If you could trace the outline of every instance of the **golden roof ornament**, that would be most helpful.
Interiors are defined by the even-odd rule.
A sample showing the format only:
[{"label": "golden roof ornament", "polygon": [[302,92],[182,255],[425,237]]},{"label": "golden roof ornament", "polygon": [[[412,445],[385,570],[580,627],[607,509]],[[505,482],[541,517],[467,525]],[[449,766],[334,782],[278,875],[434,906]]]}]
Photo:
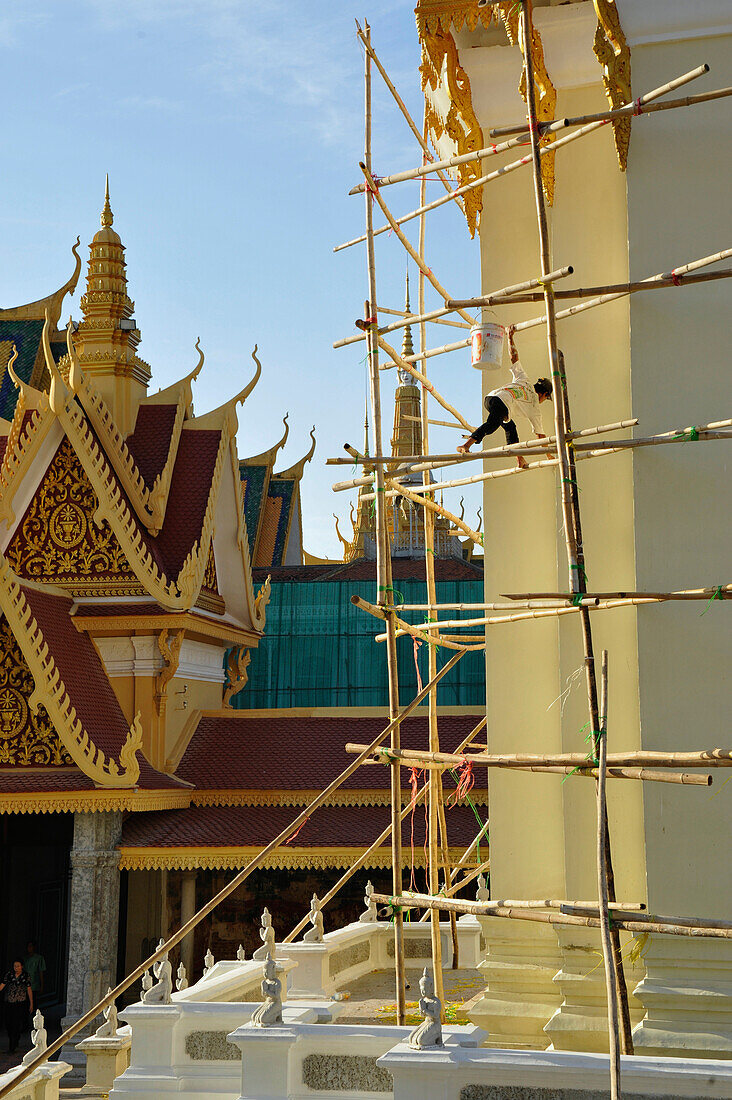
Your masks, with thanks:
[{"label": "golden roof ornament", "polygon": [[[404,329],[404,333],[401,354],[405,358],[414,354],[411,325],[407,324]],[[398,373],[400,384],[413,386],[414,382],[410,374],[406,371],[399,369]],[[407,267],[406,276],[405,311],[408,315],[411,311],[410,305],[409,284],[409,274]]]},{"label": "golden roof ornament", "polygon": [[106,174],[105,181],[105,199],[100,218],[102,228],[107,228],[112,226],[113,222],[113,214],[111,209],[109,193],[109,185],[108,174]]}]

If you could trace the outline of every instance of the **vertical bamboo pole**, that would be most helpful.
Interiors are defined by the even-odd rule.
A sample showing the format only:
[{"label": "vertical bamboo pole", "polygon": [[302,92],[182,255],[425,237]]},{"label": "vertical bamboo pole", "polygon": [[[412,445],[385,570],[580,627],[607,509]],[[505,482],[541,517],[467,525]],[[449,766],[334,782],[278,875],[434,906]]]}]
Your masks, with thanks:
[{"label": "vertical bamboo pole", "polygon": [[[368,329],[368,353],[374,454],[382,454],[382,430],[377,333],[378,324],[373,219],[373,193],[367,189],[365,195],[369,304],[366,316],[374,319]],[[395,601],[386,598],[393,590],[391,583],[391,551],[386,521],[386,506],[383,465],[377,464],[375,471],[375,501],[377,560],[377,604],[386,609]],[[392,867],[393,871],[392,894],[396,896],[402,893],[401,832],[401,785],[399,763],[391,764]],[[398,1026],[406,1023],[406,1004],[403,917],[402,911],[396,910],[394,914],[396,999]],[[386,617],[389,700],[390,721],[397,716],[399,708],[396,639],[394,615],[387,613]],[[367,169],[371,172],[371,55],[368,48],[365,52],[365,139],[364,156]],[[391,748],[396,752],[400,746],[400,730],[397,724],[391,734]],[[370,26],[365,23],[365,35],[370,44]]]},{"label": "vertical bamboo pole", "polygon": [[[440,825],[439,802],[442,789],[442,774],[432,769],[429,773],[429,798],[428,835],[429,853],[428,870],[430,895],[436,896],[439,891],[439,876],[440,860],[439,843]],[[441,1001],[444,1023],[444,986],[439,911],[431,911],[430,918],[432,963],[436,996]],[[425,572],[428,603],[436,602],[434,559],[434,513],[425,508],[423,512],[425,547]],[[428,701],[429,743],[431,751],[438,751],[439,741],[436,691],[430,691]],[[422,452],[429,453],[428,390],[423,386],[421,407]],[[421,265],[418,269],[418,313],[422,316],[425,312],[425,277]],[[426,219],[423,214],[419,223],[419,255],[423,265],[425,260]],[[428,644],[428,679],[437,667],[437,647]],[[426,324],[420,321],[420,351],[426,350]],[[424,203],[426,184],[424,177],[420,182],[420,205]],[[445,863],[446,852],[445,837],[443,832],[442,856]],[[428,485],[430,476],[428,472],[423,472],[423,484]]]},{"label": "vertical bamboo pole", "polygon": [[[544,290],[549,358],[551,366],[557,458],[561,476],[561,495],[571,592],[578,593],[586,591],[586,577],[581,539],[581,518],[575,475],[572,471],[566,437],[569,401],[564,370],[557,347],[553,286],[545,283]],[[542,276],[551,272],[548,228],[541,173],[540,139],[536,109],[532,48],[533,36],[531,0],[521,0],[520,4],[526,78],[528,117],[531,141],[534,186],[540,244]],[[599,731],[598,698],[590,614],[586,607],[580,607],[580,616],[583,635],[584,659],[591,731]],[[633,1053],[629,1013],[618,937],[616,932],[613,937],[616,956],[623,1025],[623,1046],[625,1053]],[[607,836],[603,847],[609,881],[614,885]]]},{"label": "vertical bamboo pole", "polygon": [[606,843],[608,834],[606,792],[608,651],[603,649],[601,673],[601,708],[599,728],[595,739],[598,746],[597,810],[597,871],[600,927],[606,984],[608,1012],[610,1078],[610,1100],[620,1100],[621,1094],[620,1069],[620,1036],[616,964],[612,947],[610,930]]}]

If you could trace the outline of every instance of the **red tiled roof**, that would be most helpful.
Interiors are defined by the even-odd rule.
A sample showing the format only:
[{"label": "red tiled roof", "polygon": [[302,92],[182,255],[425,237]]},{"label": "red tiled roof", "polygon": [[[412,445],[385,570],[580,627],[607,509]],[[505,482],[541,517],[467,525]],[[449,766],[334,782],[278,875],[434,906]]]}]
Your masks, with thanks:
[{"label": "red tiled roof", "polygon": [[69,792],[95,789],[95,783],[78,768],[55,768],[51,767],[44,769],[15,767],[0,770],[0,794],[11,794]]},{"label": "red tiled roof", "polygon": [[[124,823],[119,846],[127,848],[186,847],[263,847],[288,826],[306,806],[283,807],[209,806],[132,814]],[[297,848],[345,848],[368,846],[390,823],[390,808],[386,806],[372,807],[324,806],[314,812],[290,844]],[[469,806],[446,807],[448,839],[451,847],[468,847],[480,826]],[[425,816],[423,807],[417,807],[414,816],[414,843],[418,850],[423,848],[425,836]],[[411,818],[408,814],[402,825],[402,843],[411,846]],[[482,821],[486,820],[487,812],[483,808],[479,811]],[[388,838],[383,845],[391,844]]]},{"label": "red tiled roof", "polygon": [[[376,580],[376,563],[372,560],[361,559],[348,563],[335,562],[324,565],[290,566],[252,569],[255,583],[262,583],[270,574],[272,583],[296,581],[342,581],[355,582]],[[460,559],[445,559],[435,558],[435,577],[437,581],[451,581],[482,580],[483,566],[480,559],[470,562]],[[392,573],[394,581],[413,579],[424,581],[424,557],[416,558],[393,558],[392,563]]]},{"label": "red tiled roof", "polygon": [[[198,789],[283,790],[321,790],[355,759],[344,751],[345,742],[370,743],[385,727],[386,719],[378,716],[306,717],[296,716],[250,717],[234,712],[233,717],[215,716],[201,719],[176,772],[179,777],[195,784]],[[444,751],[453,751],[478,723],[475,715],[440,716],[439,723],[440,744]],[[363,765],[342,785],[346,789],[389,789],[389,768],[377,765]],[[401,743],[404,748],[426,748],[428,744],[428,723],[425,717],[409,717],[401,724]],[[485,789],[485,770],[476,773],[476,785]],[[408,771],[403,770],[403,785],[408,786]],[[446,774],[446,787],[453,782]]]},{"label": "red tiled roof", "polygon": [[169,610],[156,603],[132,603],[128,604],[115,602],[111,604],[107,603],[88,603],[78,604],[74,618],[101,617],[122,617],[130,615],[151,615],[170,614]]},{"label": "red tiled roof", "polygon": [[[105,671],[99,654],[90,637],[85,633],[77,631],[69,614],[72,603],[71,597],[55,595],[22,585],[23,592],[52,655],[78,718],[96,746],[116,761],[128,735],[129,726]],[[140,775],[138,786],[155,789],[181,786],[175,778],[155,771],[139,753]]]},{"label": "red tiled roof", "polygon": [[168,457],[177,408],[175,404],[161,404],[149,405],[141,404],[138,409],[134,432],[127,438],[126,443],[147,485],[151,488],[155,480],[162,471]]}]

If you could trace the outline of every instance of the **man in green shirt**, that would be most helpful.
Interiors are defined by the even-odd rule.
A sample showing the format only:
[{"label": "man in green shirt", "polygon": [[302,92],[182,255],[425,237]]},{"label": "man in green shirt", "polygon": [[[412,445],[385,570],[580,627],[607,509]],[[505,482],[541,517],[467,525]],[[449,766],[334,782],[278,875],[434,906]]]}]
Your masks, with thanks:
[{"label": "man in green shirt", "polygon": [[36,999],[43,993],[44,987],[44,973],[46,970],[46,965],[44,957],[36,952],[34,943],[30,940],[27,945],[27,954],[23,964],[25,969],[29,976],[32,990]]}]

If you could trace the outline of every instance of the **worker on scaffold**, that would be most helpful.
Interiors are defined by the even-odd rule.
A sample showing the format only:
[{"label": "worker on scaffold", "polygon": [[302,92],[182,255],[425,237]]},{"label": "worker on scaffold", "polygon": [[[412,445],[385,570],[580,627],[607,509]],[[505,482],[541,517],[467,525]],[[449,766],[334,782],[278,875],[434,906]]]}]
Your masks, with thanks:
[{"label": "worker on scaffold", "polygon": [[[508,445],[519,443],[518,432],[513,418],[516,413],[523,415],[531,424],[537,438],[547,438],[541,430],[542,424],[538,405],[552,398],[552,384],[547,378],[540,378],[532,385],[521,365],[514,340],[514,332],[511,326],[508,333],[512,380],[510,384],[492,391],[485,397],[485,406],[488,413],[488,419],[468,437],[465,442],[457,447],[458,453],[467,454],[474,443],[480,443],[484,437],[497,431],[499,427],[503,427]],[[518,468],[526,468],[527,464],[523,456],[517,455]]]}]

